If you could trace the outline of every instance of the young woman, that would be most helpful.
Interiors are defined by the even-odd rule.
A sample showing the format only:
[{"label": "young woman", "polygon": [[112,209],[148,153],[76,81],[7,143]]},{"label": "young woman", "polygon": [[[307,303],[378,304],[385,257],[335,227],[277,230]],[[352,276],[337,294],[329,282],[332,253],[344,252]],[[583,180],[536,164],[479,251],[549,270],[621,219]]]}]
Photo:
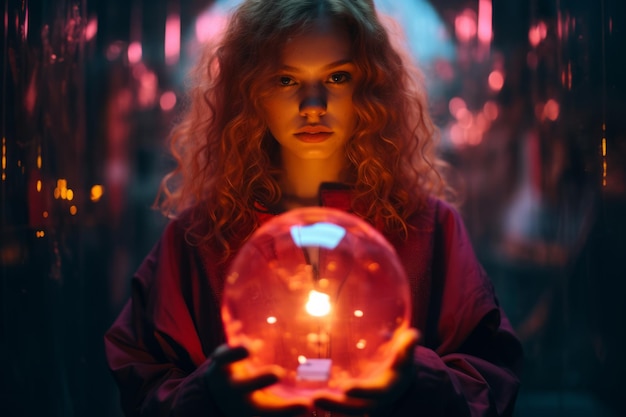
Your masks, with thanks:
[{"label": "young woman", "polygon": [[[197,68],[198,79],[185,118],[173,132],[171,148],[179,166],[163,180],[161,209],[176,216],[132,279],[132,297],[105,337],[107,360],[120,388],[123,407],[128,416],[215,416],[296,415],[471,416],[511,415],[519,383],[516,374],[522,350],[498,304],[491,285],[475,256],[459,214],[443,200],[446,185],[438,172],[434,146],[436,137],[418,75],[392,45],[371,0],[247,0],[235,12],[217,48],[208,52]],[[243,347],[226,347],[219,311],[225,272],[240,247],[261,223],[288,209],[315,205],[328,206],[352,212],[376,226],[394,246],[410,279],[413,300],[412,329],[403,334],[390,369],[379,380],[351,389],[344,395],[318,397],[313,406],[271,398],[259,389],[277,382],[279,375],[270,371],[244,379],[233,377],[230,366],[248,354]]]}]

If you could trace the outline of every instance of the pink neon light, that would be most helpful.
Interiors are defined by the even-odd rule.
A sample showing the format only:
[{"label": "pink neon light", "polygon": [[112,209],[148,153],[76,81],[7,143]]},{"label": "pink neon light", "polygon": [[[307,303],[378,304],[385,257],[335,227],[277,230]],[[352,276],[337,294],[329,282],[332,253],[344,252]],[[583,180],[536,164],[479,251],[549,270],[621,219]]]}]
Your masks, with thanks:
[{"label": "pink neon light", "polygon": [[537,29],[539,33],[541,39],[544,40],[547,36],[547,26],[545,22],[541,21],[537,24]]},{"label": "pink neon light", "polygon": [[457,37],[459,41],[466,42],[472,39],[476,34],[477,28],[476,17],[474,11],[470,9],[465,9],[462,13],[455,18],[455,32]]},{"label": "pink neon light", "polygon": [[453,143],[458,146],[461,146],[465,144],[465,131],[459,125],[455,123],[450,128],[449,135],[450,133],[450,138]]},{"label": "pink neon light", "polygon": [[141,61],[142,55],[142,46],[140,42],[136,41],[129,44],[127,53],[128,55],[128,61],[133,64],[135,64]]},{"label": "pink neon light", "polygon": [[90,41],[91,40],[96,36],[98,29],[98,22],[97,18],[93,18],[91,19],[90,19],[85,30],[85,37],[86,41]]},{"label": "pink neon light", "polygon": [[29,10],[30,9],[26,8],[25,13],[23,29],[23,38],[27,40],[29,28]]},{"label": "pink neon light", "polygon": [[480,0],[478,10],[478,38],[480,42],[485,43],[490,43],[492,39],[493,35],[492,28],[492,0]]},{"label": "pink neon light", "polygon": [[221,14],[216,13],[202,15],[197,20],[195,26],[195,32],[197,40],[202,43],[208,41],[212,41],[219,38],[222,34],[227,24],[227,17]]},{"label": "pink neon light", "polygon": [[493,101],[489,101],[485,103],[483,107],[483,111],[488,120],[493,121],[497,119],[499,112],[498,105]]},{"label": "pink neon light", "polygon": [[501,90],[504,84],[504,76],[502,72],[497,70],[494,70],[489,74],[488,79],[488,83],[490,87],[493,91],[497,91]]},{"label": "pink neon light", "polygon": [[175,93],[171,91],[167,91],[161,95],[159,102],[160,106],[163,111],[168,111],[172,109],[173,109],[176,104],[177,100]]},{"label": "pink neon light", "polygon": [[547,26],[544,22],[540,22],[536,25],[531,27],[529,30],[528,36],[530,44],[534,47],[537,47],[541,41],[543,41],[547,36]]},{"label": "pink neon light", "polygon": [[552,121],[556,121],[558,119],[560,111],[560,107],[559,103],[555,100],[551,99],[547,101],[543,110],[543,116],[548,119]]},{"label": "pink neon light", "polygon": [[454,97],[449,101],[449,105],[448,105],[451,116],[452,114],[455,118],[459,119],[461,114],[460,112],[467,109],[467,106],[465,102],[462,98],[458,97]]},{"label": "pink neon light", "polygon": [[181,41],[181,37],[180,16],[176,14],[171,14],[166,18],[165,39],[165,58],[166,64],[171,65],[176,64],[179,60]]}]

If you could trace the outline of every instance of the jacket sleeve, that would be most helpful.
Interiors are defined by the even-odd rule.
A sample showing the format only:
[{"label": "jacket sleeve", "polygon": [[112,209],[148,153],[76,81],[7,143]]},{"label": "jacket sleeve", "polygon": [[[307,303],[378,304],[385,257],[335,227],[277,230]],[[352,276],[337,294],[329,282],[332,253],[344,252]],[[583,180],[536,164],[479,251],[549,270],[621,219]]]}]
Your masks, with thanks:
[{"label": "jacket sleeve", "polygon": [[198,273],[193,260],[181,249],[186,246],[180,228],[174,222],[167,226],[161,239],[146,258],[133,278],[131,298],[105,336],[105,350],[108,364],[119,387],[122,407],[126,416],[151,416],[220,416],[218,409],[209,396],[204,376],[211,363],[203,349],[196,323],[193,298],[188,296],[186,289]]},{"label": "jacket sleeve", "polygon": [[398,404],[394,416],[511,416],[519,387],[519,375],[522,358],[522,348],[497,300],[492,284],[475,256],[471,243],[459,214],[445,203],[439,202],[435,223],[431,294],[423,344],[416,349],[417,377],[409,391]]}]

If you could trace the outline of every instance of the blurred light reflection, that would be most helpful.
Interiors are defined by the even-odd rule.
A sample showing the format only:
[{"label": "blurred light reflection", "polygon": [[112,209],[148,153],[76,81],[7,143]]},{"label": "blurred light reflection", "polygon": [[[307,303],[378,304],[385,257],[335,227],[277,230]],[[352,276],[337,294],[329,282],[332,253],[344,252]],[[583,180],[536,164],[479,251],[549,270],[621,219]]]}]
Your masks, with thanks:
[{"label": "blurred light reflection", "polygon": [[181,42],[181,34],[180,15],[172,13],[167,18],[165,26],[165,40],[164,44],[165,52],[165,61],[167,65],[173,65],[177,63],[179,59]]}]

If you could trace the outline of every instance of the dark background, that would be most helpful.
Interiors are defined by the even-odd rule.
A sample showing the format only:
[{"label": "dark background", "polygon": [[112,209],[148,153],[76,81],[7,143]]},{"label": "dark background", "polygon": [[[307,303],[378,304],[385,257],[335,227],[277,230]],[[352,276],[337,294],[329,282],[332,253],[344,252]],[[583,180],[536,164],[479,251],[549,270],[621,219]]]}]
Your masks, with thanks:
[{"label": "dark background", "polygon": [[[1,285],[0,290],[0,414],[4,416],[120,416],[117,392],[105,365],[102,337],[128,296],[130,276],[161,233],[165,220],[151,207],[160,178],[170,168],[163,142],[181,106],[184,72],[195,54],[188,41],[196,17],[212,3],[198,0],[3,1],[2,52],[0,222]],[[626,416],[620,377],[624,373],[626,284],[626,163],[624,65],[626,11],[623,0],[493,0],[493,39],[485,45],[472,36],[461,39],[457,17],[477,15],[479,1],[441,0],[433,3],[455,47],[456,59],[426,63],[427,76],[443,86],[431,95],[433,112],[442,134],[442,154],[455,169],[464,200],[461,209],[478,254],[493,279],[501,301],[524,344],[527,360],[516,416]],[[167,64],[164,51],[165,21],[172,14],[180,17],[182,44],[178,61]],[[472,117],[453,116],[449,100],[461,97]],[[494,69],[504,73],[504,84],[490,89],[487,79]],[[485,123],[485,103],[495,104],[499,114]],[[141,60],[134,60],[128,52],[134,41],[142,45]],[[161,99],[169,91],[179,98],[171,111]],[[103,186],[103,196],[98,197],[95,186]]]}]

